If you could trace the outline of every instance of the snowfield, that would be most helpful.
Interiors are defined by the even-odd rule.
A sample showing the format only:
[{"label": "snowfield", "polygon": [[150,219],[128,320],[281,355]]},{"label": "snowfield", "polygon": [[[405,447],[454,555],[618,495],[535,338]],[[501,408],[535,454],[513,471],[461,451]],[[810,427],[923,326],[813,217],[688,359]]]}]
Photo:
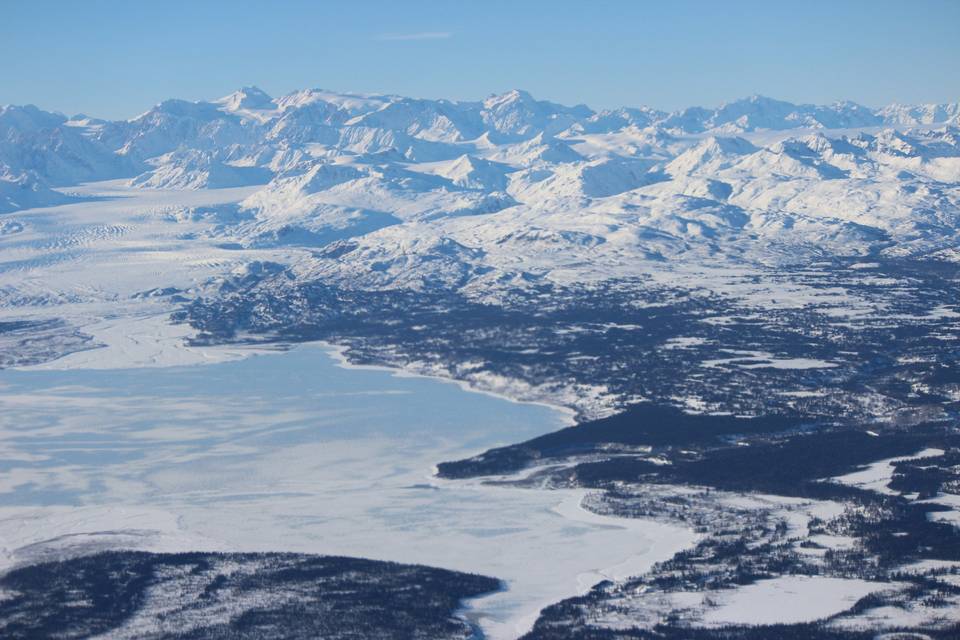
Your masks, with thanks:
[{"label": "snowfield", "polygon": [[846,610],[866,595],[891,588],[890,584],[868,582],[861,580],[799,576],[785,576],[769,580],[762,580],[729,593],[718,592],[704,596],[712,602],[703,619],[707,624],[719,626],[729,624],[743,625],[786,624],[811,621],[829,617]]}]

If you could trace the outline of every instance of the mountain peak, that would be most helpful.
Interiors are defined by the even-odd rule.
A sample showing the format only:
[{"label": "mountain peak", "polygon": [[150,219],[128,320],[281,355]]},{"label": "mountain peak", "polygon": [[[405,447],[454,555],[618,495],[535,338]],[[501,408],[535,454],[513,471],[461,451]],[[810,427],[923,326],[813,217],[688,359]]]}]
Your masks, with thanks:
[{"label": "mountain peak", "polygon": [[22,130],[32,130],[57,127],[67,120],[65,116],[58,113],[45,111],[32,104],[24,105],[6,105],[0,106],[0,122]]},{"label": "mountain peak", "polygon": [[533,103],[537,102],[529,92],[519,89],[513,89],[501,94],[492,94],[483,101],[484,108],[491,109],[505,105],[516,103]]},{"label": "mountain peak", "polygon": [[273,98],[262,90],[255,86],[246,86],[216,101],[219,104],[227,111],[248,110],[256,110],[269,109],[273,108]]}]

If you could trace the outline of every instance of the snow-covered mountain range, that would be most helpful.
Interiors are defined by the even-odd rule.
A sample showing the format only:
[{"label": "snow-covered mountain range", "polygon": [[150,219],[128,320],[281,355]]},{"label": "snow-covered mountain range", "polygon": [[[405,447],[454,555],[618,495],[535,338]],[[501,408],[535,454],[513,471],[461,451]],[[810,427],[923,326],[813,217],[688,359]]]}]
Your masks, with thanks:
[{"label": "snow-covered mountain range", "polygon": [[209,231],[240,247],[299,246],[312,251],[297,264],[301,272],[360,287],[417,287],[426,282],[462,287],[553,278],[593,279],[635,272],[638,264],[682,258],[767,264],[813,258],[821,254],[955,255],[960,216],[960,103],[870,108],[846,101],[825,106],[801,105],[756,96],[711,109],[697,107],[669,113],[643,107],[595,111],[583,105],[566,107],[515,90],[474,103],[306,90],[275,98],[250,86],[212,102],[165,101],[130,121],[106,121],[80,115],[70,118],[29,106],[0,108],[0,213],[62,203],[70,199],[68,186],[119,177],[142,189],[199,189],[263,185],[230,212],[230,221]]}]

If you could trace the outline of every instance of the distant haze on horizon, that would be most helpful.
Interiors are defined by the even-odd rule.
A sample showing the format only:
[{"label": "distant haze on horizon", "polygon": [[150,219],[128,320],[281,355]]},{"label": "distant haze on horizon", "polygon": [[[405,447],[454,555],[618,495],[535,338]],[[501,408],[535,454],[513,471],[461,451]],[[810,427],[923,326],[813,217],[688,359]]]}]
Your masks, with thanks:
[{"label": "distant haze on horizon", "polygon": [[806,3],[801,10],[759,2],[714,3],[691,1],[668,6],[631,2],[611,2],[588,8],[575,2],[473,3],[417,2],[414,6],[378,1],[350,7],[299,1],[285,2],[279,8],[244,2],[167,2],[160,6],[95,0],[84,3],[3,1],[0,52],[8,62],[0,76],[0,104],[36,104],[39,108],[112,119],[129,119],[165,99],[210,100],[254,84],[275,97],[300,89],[321,87],[332,91],[395,94],[413,97],[476,100],[519,87],[539,98],[569,105],[583,103],[595,109],[645,105],[666,111],[692,106],[711,107],[755,94],[792,102],[824,104],[846,99],[876,108],[891,103],[947,102],[960,100],[960,1]]}]

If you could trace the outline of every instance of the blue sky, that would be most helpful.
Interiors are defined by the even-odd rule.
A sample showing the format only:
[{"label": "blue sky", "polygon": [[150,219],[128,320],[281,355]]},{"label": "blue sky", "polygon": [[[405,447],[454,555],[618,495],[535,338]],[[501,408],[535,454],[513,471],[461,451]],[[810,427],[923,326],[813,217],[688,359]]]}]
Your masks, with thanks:
[{"label": "blue sky", "polygon": [[472,100],[519,86],[539,97],[570,104],[584,102],[595,108],[645,104],[666,109],[695,105],[708,106],[756,93],[789,100],[820,103],[847,98],[873,106],[894,102],[939,102],[960,100],[960,0],[753,2],[644,2],[539,2],[535,1],[355,2],[178,1],[150,2],[0,0],[0,103],[33,103],[48,109],[113,118],[132,117],[164,98],[210,99],[252,83],[275,95],[308,87]]}]

